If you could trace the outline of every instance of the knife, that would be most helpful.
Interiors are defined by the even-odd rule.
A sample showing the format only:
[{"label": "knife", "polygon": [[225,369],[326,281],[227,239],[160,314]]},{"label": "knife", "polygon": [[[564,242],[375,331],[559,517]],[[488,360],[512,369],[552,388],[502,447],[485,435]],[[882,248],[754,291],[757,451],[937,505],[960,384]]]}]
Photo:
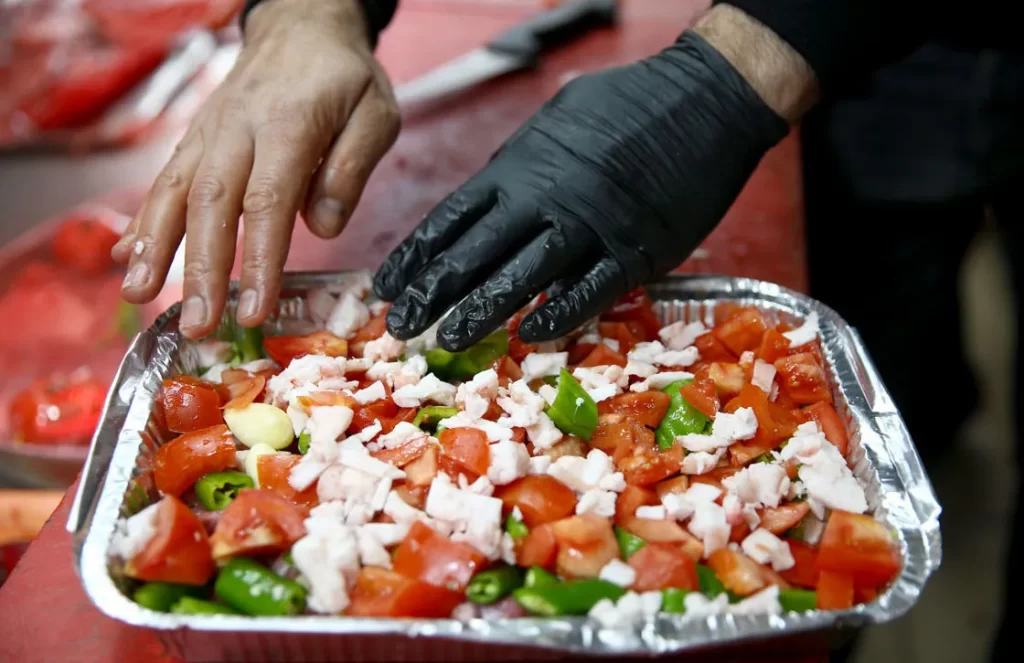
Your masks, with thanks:
[{"label": "knife", "polygon": [[461,56],[396,89],[396,97],[399,105],[412,105],[450,95],[499,76],[535,66],[543,52],[564,44],[594,28],[613,25],[617,18],[617,0],[574,0],[535,15],[504,32],[484,46]]}]

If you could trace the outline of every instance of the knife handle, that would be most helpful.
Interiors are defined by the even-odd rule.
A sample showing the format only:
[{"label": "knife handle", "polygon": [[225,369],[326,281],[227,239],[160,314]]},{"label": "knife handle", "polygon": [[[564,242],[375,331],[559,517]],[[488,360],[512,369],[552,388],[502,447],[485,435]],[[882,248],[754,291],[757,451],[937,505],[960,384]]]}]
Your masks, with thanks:
[{"label": "knife handle", "polygon": [[559,46],[596,27],[613,25],[617,18],[617,0],[574,0],[533,16],[503,33],[487,45],[488,49],[521,58],[528,63],[533,63],[543,51]]}]

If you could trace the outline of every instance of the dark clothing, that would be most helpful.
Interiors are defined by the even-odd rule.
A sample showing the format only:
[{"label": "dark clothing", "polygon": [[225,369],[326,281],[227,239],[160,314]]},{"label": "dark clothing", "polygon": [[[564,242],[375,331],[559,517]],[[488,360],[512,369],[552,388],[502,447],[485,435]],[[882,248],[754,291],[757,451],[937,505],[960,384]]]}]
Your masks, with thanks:
[{"label": "dark clothing", "polygon": [[[371,46],[375,48],[380,33],[390,22],[397,8],[398,0],[359,0],[364,12],[367,22],[367,31]],[[268,0],[246,0],[240,18],[243,29],[249,12],[257,5]]]}]

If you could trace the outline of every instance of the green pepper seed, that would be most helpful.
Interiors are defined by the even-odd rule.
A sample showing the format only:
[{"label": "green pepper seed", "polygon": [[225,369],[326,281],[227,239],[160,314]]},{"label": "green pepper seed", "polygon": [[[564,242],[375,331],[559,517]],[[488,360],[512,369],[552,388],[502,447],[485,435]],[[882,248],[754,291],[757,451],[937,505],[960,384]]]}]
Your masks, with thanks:
[{"label": "green pepper seed", "polygon": [[251,477],[242,472],[234,471],[225,471],[207,474],[200,478],[194,486],[194,492],[201,505],[206,509],[215,511],[224,509],[232,502],[241,490],[254,487],[254,483]]},{"label": "green pepper seed", "polygon": [[234,558],[218,574],[215,584],[215,594],[231,607],[246,615],[259,616],[282,616],[298,614],[305,610],[306,590],[298,583],[279,576],[266,567],[252,560],[245,558]]}]

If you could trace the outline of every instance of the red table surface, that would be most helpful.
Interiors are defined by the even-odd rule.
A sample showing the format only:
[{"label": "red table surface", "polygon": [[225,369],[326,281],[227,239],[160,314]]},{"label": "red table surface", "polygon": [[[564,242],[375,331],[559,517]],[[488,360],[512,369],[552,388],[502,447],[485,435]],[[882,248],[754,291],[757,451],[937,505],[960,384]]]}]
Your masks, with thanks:
[{"label": "red table surface", "polygon": [[[374,267],[429,208],[481,166],[504,139],[565,81],[575,74],[635,60],[669,43],[703,10],[707,0],[625,0],[621,24],[617,29],[595,33],[546,58],[539,70],[492,83],[408,121],[396,146],[378,168],[348,229],[337,241],[321,242],[300,226],[296,230],[289,262],[289,269],[330,269]],[[100,614],[85,595],[72,567],[71,537],[64,529],[74,488],[35,540],[0,593],[0,661],[172,662],[180,660],[167,653],[153,632],[121,624]],[[791,138],[769,153],[722,224],[704,244],[702,253],[685,264],[684,270],[756,277],[797,289],[806,288],[800,183],[795,140]],[[383,38],[379,54],[390,74],[400,83],[471,48],[536,8],[541,2],[505,0],[404,0],[402,10]],[[764,661],[780,656],[793,663],[825,661],[825,651],[803,659],[791,653],[771,655],[761,647],[720,653],[713,660]]]}]

